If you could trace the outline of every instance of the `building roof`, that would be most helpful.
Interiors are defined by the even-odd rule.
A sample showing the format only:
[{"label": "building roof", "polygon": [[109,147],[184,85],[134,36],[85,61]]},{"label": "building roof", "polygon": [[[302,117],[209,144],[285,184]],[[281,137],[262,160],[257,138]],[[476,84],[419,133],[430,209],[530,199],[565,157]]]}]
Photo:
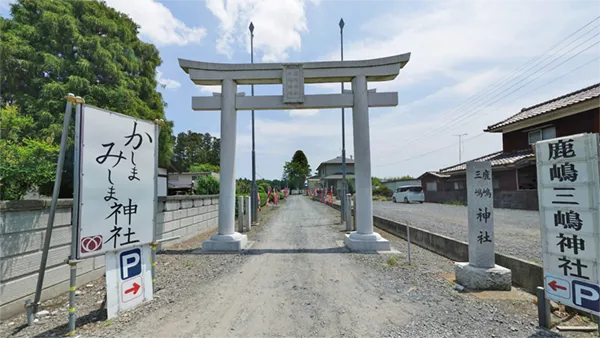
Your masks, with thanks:
[{"label": "building roof", "polygon": [[439,172],[428,171],[418,177],[419,180],[426,175],[429,174],[436,177],[441,178],[446,178],[450,177],[450,175],[444,174],[439,173]]},{"label": "building roof", "polygon": [[500,131],[500,128],[512,124],[561,109],[572,105],[600,97],[600,83],[595,84],[567,94],[552,99],[527,108],[523,108],[520,112],[512,116],[505,120],[490,126],[485,131],[487,132]]},{"label": "building roof", "polygon": [[[329,164],[341,164],[342,162],[342,157],[340,156],[337,157],[323,162],[321,162],[317,168],[317,170],[324,165]],[[352,158],[346,158],[346,164],[354,164],[354,159]]]},{"label": "building roof", "polygon": [[[490,161],[492,166],[493,167],[498,167],[507,166],[515,164],[520,161],[527,159],[535,159],[535,154],[532,149],[527,149],[511,152],[505,152],[501,151],[497,152],[469,161],[470,162]],[[442,169],[440,169],[439,173],[445,174],[462,171],[466,171],[466,162],[457,165]]]}]

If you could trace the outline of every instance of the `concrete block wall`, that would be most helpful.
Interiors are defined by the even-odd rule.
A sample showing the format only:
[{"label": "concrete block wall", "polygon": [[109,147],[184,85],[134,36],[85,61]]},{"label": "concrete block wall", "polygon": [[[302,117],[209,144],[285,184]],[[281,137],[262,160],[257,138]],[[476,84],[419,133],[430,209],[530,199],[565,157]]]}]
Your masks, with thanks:
[{"label": "concrete block wall", "polygon": [[[50,200],[26,200],[22,201],[4,201],[0,203],[0,319],[4,319],[24,310],[23,304],[26,299],[33,299],[36,287],[50,205]],[[218,194],[208,196],[177,196],[159,197],[157,221],[155,232],[157,239],[180,236],[180,239],[163,243],[162,248],[170,246],[200,234],[212,231],[217,228],[218,207]],[[70,254],[72,199],[58,200],[58,207],[56,212],[42,294],[42,300],[48,299],[68,291],[69,267],[64,263]],[[78,266],[78,286],[100,277],[105,273],[103,256],[83,260]]]}]

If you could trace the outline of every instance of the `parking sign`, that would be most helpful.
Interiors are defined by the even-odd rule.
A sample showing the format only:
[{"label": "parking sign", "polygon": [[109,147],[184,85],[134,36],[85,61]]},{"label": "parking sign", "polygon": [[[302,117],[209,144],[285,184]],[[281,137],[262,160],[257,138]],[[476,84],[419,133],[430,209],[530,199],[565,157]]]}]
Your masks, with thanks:
[{"label": "parking sign", "polygon": [[108,318],[112,318],[121,312],[136,307],[144,302],[152,299],[151,252],[150,245],[142,245],[144,246],[106,253],[106,273],[107,295],[107,306]]}]

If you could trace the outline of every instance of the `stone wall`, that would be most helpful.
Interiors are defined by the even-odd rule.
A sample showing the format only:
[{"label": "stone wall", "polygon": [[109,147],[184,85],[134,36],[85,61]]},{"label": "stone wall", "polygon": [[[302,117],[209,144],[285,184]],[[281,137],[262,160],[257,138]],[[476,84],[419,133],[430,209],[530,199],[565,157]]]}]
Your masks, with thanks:
[{"label": "stone wall", "polygon": [[[4,319],[24,310],[24,300],[33,298],[35,292],[49,212],[50,200],[0,201],[0,300],[0,319]],[[200,234],[212,231],[217,228],[218,207],[218,194],[208,196],[171,196],[159,198],[157,221],[155,232],[157,239],[180,236],[180,239],[163,243],[161,247],[167,247]],[[58,200],[58,207],[56,212],[42,294],[42,299],[48,299],[68,291],[69,267],[64,263],[70,254],[72,199]],[[78,285],[85,284],[104,275],[104,256],[84,259],[78,266]]]},{"label": "stone wall", "polygon": [[[515,209],[528,210],[539,210],[537,190],[494,190],[494,207],[497,208]],[[450,191],[425,191],[425,198],[426,202],[435,203],[443,203],[460,202],[466,204],[467,202],[467,197],[466,190],[454,190]]]}]

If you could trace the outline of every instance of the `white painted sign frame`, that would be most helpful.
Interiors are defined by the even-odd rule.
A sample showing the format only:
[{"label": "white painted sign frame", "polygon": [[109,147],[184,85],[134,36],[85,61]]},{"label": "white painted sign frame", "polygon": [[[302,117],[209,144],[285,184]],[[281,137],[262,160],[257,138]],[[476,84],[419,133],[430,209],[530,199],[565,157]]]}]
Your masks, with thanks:
[{"label": "white painted sign frame", "polygon": [[[158,150],[159,127],[155,123],[87,105],[82,105],[81,128],[79,187],[79,199],[77,251],[79,259],[97,256],[112,251],[154,242],[157,205]],[[132,223],[126,222],[118,225],[122,228],[119,236],[122,240],[130,227],[135,234],[131,239],[140,241],[120,246],[121,240],[115,249],[106,242],[110,237],[111,224],[104,216],[111,214],[111,203],[115,200],[105,200],[111,185],[108,181],[108,169],[110,169],[110,178],[116,191],[116,195],[121,197],[119,203],[123,205],[116,217],[129,218],[124,214],[124,208],[129,207],[128,198],[136,199],[131,203],[142,212],[132,215]],[[119,172],[105,163],[113,159],[107,159],[103,164],[93,162],[97,157],[108,153],[117,155],[121,153],[127,159],[118,164],[127,169],[140,168],[136,175],[140,181],[134,179],[130,181],[138,184],[139,190],[132,191],[133,184],[125,185],[132,173],[124,178],[124,168]],[[136,133],[142,135],[142,142],[139,148],[135,150],[135,161],[127,151],[132,151],[131,142],[129,147],[123,146],[127,141],[125,137],[131,134],[134,124],[136,128]],[[107,152],[108,147],[102,146],[111,142],[115,143],[112,151]],[[98,243],[102,243],[102,249],[89,250]],[[114,184],[117,180],[122,186]],[[151,137],[153,143],[148,143]],[[94,163],[99,166],[94,168]]]},{"label": "white painted sign frame", "polygon": [[[538,196],[539,202],[545,289],[547,298],[577,309],[600,315],[600,270],[597,266],[600,262],[600,193],[600,136],[596,134],[578,134],[536,142],[536,162],[538,182]],[[576,180],[551,180],[550,171],[554,164],[561,165],[574,164],[578,175]],[[560,141],[573,140],[574,157],[554,159],[550,156],[550,143],[555,144]],[[560,233],[571,238],[575,235],[584,240],[585,250],[574,253],[575,245],[564,252],[556,248]],[[560,212],[563,215],[567,213],[578,213],[581,224],[577,221],[566,225],[555,226],[554,216]],[[570,265],[569,275],[565,276],[563,268],[557,268],[559,262],[565,262],[564,259],[582,264],[582,275],[590,279],[585,279],[572,275],[577,266]],[[582,298],[596,296],[596,291],[588,291],[584,296],[579,291],[583,282],[598,289],[598,298],[593,301],[595,310],[590,310],[591,301],[587,301],[588,307],[582,306]],[[568,290],[558,289],[554,290],[548,283],[560,284]],[[567,291],[571,298],[566,298]]]}]

